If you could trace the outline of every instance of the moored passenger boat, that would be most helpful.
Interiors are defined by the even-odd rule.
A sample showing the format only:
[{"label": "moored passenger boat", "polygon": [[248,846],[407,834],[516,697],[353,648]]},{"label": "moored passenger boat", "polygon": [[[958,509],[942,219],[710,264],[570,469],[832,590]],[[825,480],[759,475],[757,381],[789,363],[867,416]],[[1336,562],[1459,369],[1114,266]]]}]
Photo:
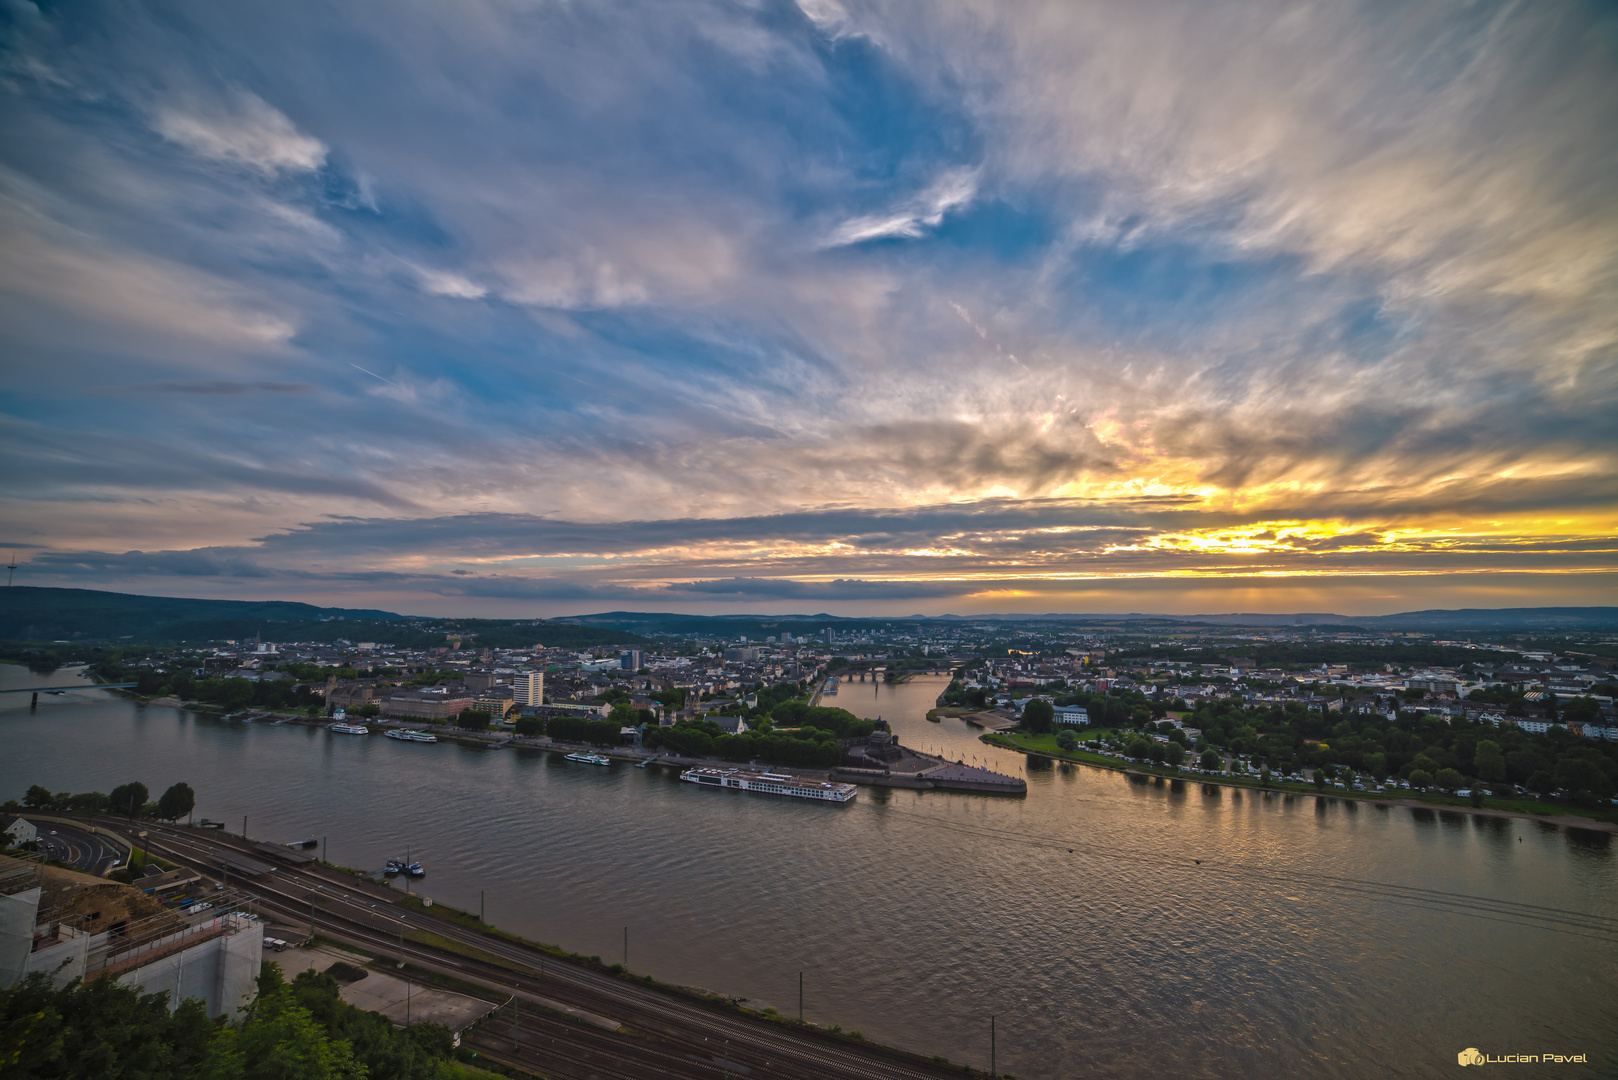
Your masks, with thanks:
[{"label": "moored passenger boat", "polygon": [[387,737],[400,740],[430,743],[438,742],[436,735],[415,730],[399,729],[386,732]]},{"label": "moored passenger boat", "polygon": [[858,790],[854,784],[812,780],[784,774],[764,773],[741,769],[724,769],[712,767],[694,767],[681,774],[682,780],[708,786],[818,800],[845,803],[855,798]]}]

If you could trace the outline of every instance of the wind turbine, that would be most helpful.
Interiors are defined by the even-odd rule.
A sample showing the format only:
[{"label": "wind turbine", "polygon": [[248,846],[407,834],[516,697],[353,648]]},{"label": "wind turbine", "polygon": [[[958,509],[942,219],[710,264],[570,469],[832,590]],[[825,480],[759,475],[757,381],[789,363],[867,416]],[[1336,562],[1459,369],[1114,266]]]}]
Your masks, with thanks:
[{"label": "wind turbine", "polygon": [[7,564],[8,574],[8,587],[12,586],[15,570],[19,567],[14,558]]}]

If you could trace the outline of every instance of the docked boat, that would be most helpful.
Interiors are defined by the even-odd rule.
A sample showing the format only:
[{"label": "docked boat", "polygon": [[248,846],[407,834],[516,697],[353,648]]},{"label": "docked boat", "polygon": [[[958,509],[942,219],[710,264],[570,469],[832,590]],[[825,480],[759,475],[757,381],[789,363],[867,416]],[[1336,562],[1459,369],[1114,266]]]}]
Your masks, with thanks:
[{"label": "docked boat", "polygon": [[596,765],[610,765],[610,759],[602,755],[591,753],[571,753],[566,755],[567,760],[574,761]]},{"label": "docked boat", "polygon": [[389,859],[386,864],[383,873],[387,876],[393,876],[397,875],[406,869],[405,864],[396,859]]},{"label": "docked boat", "polygon": [[681,774],[682,780],[707,786],[843,803],[853,800],[858,792],[854,784],[811,780],[784,774],[764,773],[741,769],[723,769],[712,767],[694,767]]},{"label": "docked boat", "polygon": [[298,841],[289,842],[282,846],[292,848],[301,848],[305,849],[319,846],[319,840],[311,836]]},{"label": "docked boat", "polygon": [[824,685],[822,693],[823,696],[832,696],[838,694],[838,680],[834,677],[827,679]]},{"label": "docked boat", "polygon": [[336,723],[329,726],[329,730],[336,734],[359,735],[366,735],[370,733],[368,727],[362,724]]},{"label": "docked boat", "polygon": [[438,741],[437,736],[429,733],[414,730],[402,729],[386,731],[387,737],[400,740],[429,743],[434,743]]},{"label": "docked boat", "polygon": [[404,872],[410,876],[419,878],[425,876],[425,871],[420,862],[413,862],[404,868]]}]

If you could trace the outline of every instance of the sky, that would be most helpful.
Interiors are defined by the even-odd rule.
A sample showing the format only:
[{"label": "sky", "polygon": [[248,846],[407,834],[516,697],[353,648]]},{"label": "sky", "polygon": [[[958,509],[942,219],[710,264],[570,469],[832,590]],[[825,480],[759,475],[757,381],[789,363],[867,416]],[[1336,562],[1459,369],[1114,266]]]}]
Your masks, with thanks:
[{"label": "sky", "polygon": [[1602,2],[985,0],[498,0],[260,3],[0,0],[0,535],[20,583],[190,596],[293,599],[430,614],[530,617],[603,611],[911,613],[1329,611],[1618,604],[1618,13]]}]

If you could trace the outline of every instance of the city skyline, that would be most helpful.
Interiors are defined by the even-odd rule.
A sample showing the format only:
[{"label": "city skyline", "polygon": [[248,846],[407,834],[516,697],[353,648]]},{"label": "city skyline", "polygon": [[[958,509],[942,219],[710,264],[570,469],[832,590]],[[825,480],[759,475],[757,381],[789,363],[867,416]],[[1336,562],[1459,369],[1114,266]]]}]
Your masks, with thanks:
[{"label": "city skyline", "polygon": [[5,11],[0,152],[0,340],[6,356],[4,512],[17,583],[511,618],[610,610],[915,614],[1013,612],[1340,612],[1614,604],[1618,371],[1618,20],[1581,5],[960,4],[478,4],[334,9],[319,5],[42,8],[20,0]]}]

